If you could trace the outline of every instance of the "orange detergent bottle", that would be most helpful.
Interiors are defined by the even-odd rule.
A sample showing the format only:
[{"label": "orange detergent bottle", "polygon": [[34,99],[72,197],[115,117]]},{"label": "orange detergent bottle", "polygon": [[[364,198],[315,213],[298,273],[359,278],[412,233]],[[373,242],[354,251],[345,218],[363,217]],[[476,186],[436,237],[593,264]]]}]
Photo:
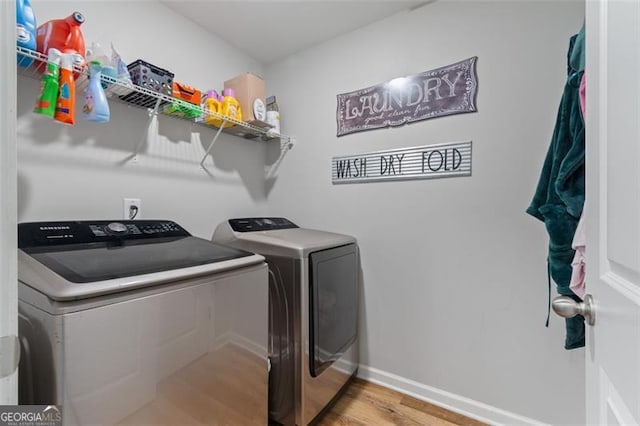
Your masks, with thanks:
[{"label": "orange detergent bottle", "polygon": [[61,54],[61,67],[59,81],[59,91],[55,109],[54,120],[58,121],[62,123],[72,125],[74,124],[75,102],[75,81],[73,73],[73,65],[78,59],[79,55],[73,53]]},{"label": "orange detergent bottle", "polygon": [[[229,117],[238,121],[242,121],[242,113],[240,105],[238,101],[234,96],[235,94],[233,89],[225,89],[223,92],[224,96],[221,105],[220,109],[220,113],[225,116]],[[234,123],[227,122],[224,127],[230,127],[234,125]]]},{"label": "orange detergent bottle", "polygon": [[85,55],[85,43],[83,35],[79,26],[86,21],[84,17],[80,12],[75,12],[65,19],[57,19],[48,21],[38,27],[36,32],[37,50],[42,53],[47,53],[50,48],[54,48],[63,53],[75,53],[81,55],[80,62],[75,65],[82,65]]}]

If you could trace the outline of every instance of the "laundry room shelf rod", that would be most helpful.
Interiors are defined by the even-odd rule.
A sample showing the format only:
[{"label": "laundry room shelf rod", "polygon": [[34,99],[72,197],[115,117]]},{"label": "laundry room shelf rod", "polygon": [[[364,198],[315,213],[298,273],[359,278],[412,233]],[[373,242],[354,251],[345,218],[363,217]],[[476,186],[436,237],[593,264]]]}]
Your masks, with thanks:
[{"label": "laundry room shelf rod", "polygon": [[[160,114],[217,130],[216,136],[210,144],[200,165],[204,167],[204,163],[215,141],[222,132],[247,139],[258,139],[264,141],[279,140],[281,150],[290,150],[293,146],[293,141],[291,137],[273,132],[270,128],[263,128],[216,113],[207,110],[200,105],[195,105],[179,99],[141,87],[130,82],[114,78],[103,74],[101,77],[108,98],[125,105],[148,109],[155,114]],[[18,74],[39,80],[46,68],[47,56],[39,52],[17,46],[17,53],[26,58],[34,59],[33,63],[27,67],[18,66]],[[201,117],[212,117],[227,123],[233,123],[232,127],[219,128],[191,118],[186,118],[163,112],[161,107],[168,104],[194,111]],[[86,68],[74,66],[74,70],[77,76],[76,81],[77,93],[83,93],[89,82],[89,75]],[[136,91],[139,96],[129,96]],[[120,99],[126,95],[128,100]],[[19,66],[21,58],[18,58]],[[29,59],[21,59],[25,62]],[[148,107],[153,104],[153,108]]]}]

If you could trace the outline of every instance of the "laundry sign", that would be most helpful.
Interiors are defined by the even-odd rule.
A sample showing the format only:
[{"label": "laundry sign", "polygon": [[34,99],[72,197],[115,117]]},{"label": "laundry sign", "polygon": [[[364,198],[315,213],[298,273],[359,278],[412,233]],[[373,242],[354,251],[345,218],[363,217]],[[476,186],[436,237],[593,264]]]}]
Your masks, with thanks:
[{"label": "laundry sign", "polygon": [[416,147],[373,152],[364,154],[336,157],[332,159],[332,184],[359,183],[377,181],[423,179],[458,176],[471,176],[472,141],[466,141]]},{"label": "laundry sign", "polygon": [[473,57],[463,61],[419,74],[394,79],[371,87],[337,95],[337,137],[355,132],[392,126],[448,115],[472,112],[477,111],[476,104],[477,78],[475,69],[477,57]]}]

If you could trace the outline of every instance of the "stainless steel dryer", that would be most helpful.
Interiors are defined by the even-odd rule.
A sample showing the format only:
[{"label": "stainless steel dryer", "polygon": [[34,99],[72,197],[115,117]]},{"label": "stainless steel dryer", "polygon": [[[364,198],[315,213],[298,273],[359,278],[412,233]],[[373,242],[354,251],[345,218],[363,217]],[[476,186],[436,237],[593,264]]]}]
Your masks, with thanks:
[{"label": "stainless steel dryer", "polygon": [[63,425],[114,424],[157,424],[266,425],[268,421],[267,401],[268,389],[268,271],[263,257],[192,236],[173,221],[94,221],[21,223],[18,227],[19,328],[22,351],[19,374],[19,404],[61,405]]},{"label": "stainless steel dryer", "polygon": [[263,255],[269,266],[269,349],[271,364],[269,379],[269,414],[271,420],[286,425],[306,425],[313,421],[332,401],[357,370],[358,364],[357,320],[358,312],[359,253],[355,238],[346,235],[301,228],[285,218],[245,218],[229,220],[219,224],[212,239],[216,242]]}]

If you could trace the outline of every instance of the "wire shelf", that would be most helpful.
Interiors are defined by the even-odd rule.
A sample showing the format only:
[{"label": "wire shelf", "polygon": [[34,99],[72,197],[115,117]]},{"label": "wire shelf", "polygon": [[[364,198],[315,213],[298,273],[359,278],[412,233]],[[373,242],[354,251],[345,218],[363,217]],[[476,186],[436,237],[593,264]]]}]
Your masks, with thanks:
[{"label": "wire shelf", "polygon": [[[264,141],[279,140],[283,149],[290,149],[294,145],[291,137],[272,132],[271,127],[262,127],[242,121],[211,111],[198,105],[138,86],[128,81],[118,79],[102,74],[101,78],[107,97],[112,100],[132,106],[150,109],[157,113],[181,119],[202,126],[218,130],[216,137],[222,132],[248,139],[259,139]],[[17,46],[17,53],[24,57],[18,59],[18,74],[35,79],[40,79],[46,68],[47,56],[39,52]],[[87,68],[74,65],[74,73],[76,77],[76,89],[82,91],[87,87],[89,80],[89,74]],[[198,119],[204,117],[217,120],[221,123],[221,128]],[[24,66],[29,60],[34,60],[29,66]]]}]

